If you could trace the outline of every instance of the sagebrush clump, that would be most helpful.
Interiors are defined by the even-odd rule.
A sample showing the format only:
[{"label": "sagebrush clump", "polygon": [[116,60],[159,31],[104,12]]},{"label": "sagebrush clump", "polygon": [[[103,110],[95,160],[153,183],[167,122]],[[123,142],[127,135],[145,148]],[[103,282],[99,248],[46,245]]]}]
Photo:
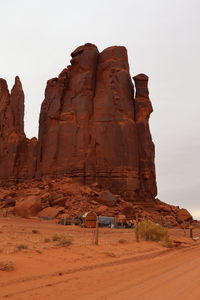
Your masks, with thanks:
[{"label": "sagebrush clump", "polygon": [[45,237],[44,240],[45,243],[47,243],[51,242],[51,239],[47,237]]},{"label": "sagebrush clump", "polygon": [[53,241],[57,241],[58,242],[57,246],[61,246],[63,247],[70,246],[73,242],[73,237],[71,235],[61,234],[55,234],[52,239]]},{"label": "sagebrush clump", "polygon": [[18,250],[21,250],[28,249],[28,245],[24,244],[20,244],[16,246],[17,251]]},{"label": "sagebrush clump", "polygon": [[0,262],[0,271],[7,271],[8,272],[13,270],[14,268],[13,262],[8,261],[6,262]]},{"label": "sagebrush clump", "polygon": [[139,240],[140,239],[148,241],[158,241],[156,242],[163,241],[167,247],[173,247],[173,242],[169,237],[167,229],[158,224],[155,223],[149,220],[144,220],[146,221],[139,222],[136,227],[135,230],[137,239]]},{"label": "sagebrush clump", "polygon": [[116,257],[116,255],[112,252],[105,252],[105,255],[111,257]]}]

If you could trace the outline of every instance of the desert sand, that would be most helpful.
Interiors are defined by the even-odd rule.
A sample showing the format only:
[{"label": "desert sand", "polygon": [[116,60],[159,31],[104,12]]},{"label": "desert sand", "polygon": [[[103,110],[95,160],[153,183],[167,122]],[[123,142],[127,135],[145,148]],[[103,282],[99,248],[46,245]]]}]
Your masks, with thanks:
[{"label": "desert sand", "polygon": [[[172,249],[166,248],[160,243],[142,241],[136,244],[133,229],[116,229],[100,228],[99,246],[93,245],[94,229],[85,229],[75,226],[62,226],[50,221],[45,221],[36,219],[25,219],[13,217],[0,218],[0,265],[6,262],[12,266],[14,270],[0,271],[0,299],[30,300],[42,300],[67,299],[71,300],[82,299],[91,299],[160,300],[168,299],[173,300],[185,299],[194,300],[200,300],[200,262],[199,258],[200,248],[200,243],[189,238],[188,232],[185,238],[182,229],[170,229],[170,236],[176,240],[176,247]],[[73,239],[73,244],[62,248],[57,242],[51,240],[55,235],[62,233],[69,234]],[[194,233],[197,238],[200,234],[200,229],[195,228]],[[26,249],[19,249],[21,244]]]}]

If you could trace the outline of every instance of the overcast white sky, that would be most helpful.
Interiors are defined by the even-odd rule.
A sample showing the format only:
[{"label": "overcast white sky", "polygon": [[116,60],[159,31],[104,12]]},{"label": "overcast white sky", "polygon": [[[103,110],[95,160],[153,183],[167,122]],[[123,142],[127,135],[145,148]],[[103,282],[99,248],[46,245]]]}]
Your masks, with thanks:
[{"label": "overcast white sky", "polygon": [[200,216],[200,123],[199,119],[200,111],[199,86],[200,60],[200,0],[194,0],[78,0],[74,1],[62,0],[0,0],[0,77],[5,78],[10,88],[13,84],[15,75],[19,75],[23,84],[26,100],[25,130],[28,137],[37,136],[39,112],[47,80],[58,75],[61,70],[69,64],[71,52],[78,46],[87,42],[95,43],[100,51],[109,46],[116,45],[125,45],[128,50],[130,67],[132,76],[141,73],[146,73],[150,78],[149,86],[154,112],[151,116],[151,131],[156,147],[156,163],[158,190],[159,199],[168,203],[188,208],[195,217]]}]

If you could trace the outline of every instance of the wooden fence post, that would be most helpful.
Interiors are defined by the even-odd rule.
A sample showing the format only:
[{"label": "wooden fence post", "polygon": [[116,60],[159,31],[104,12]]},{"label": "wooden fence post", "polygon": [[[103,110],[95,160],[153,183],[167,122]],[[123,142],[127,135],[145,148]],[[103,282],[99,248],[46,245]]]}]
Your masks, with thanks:
[{"label": "wooden fence post", "polygon": [[94,240],[94,244],[97,245],[99,244],[99,223],[98,218],[97,216],[96,225],[95,233]]},{"label": "wooden fence post", "polygon": [[136,213],[136,220],[135,233],[135,238],[136,242],[139,242],[139,238],[138,229],[138,213]]},{"label": "wooden fence post", "polygon": [[190,232],[190,238],[193,238],[193,227],[191,221],[189,226]]},{"label": "wooden fence post", "polygon": [[184,229],[184,236],[186,236],[186,225],[184,220],[183,227],[184,225],[183,231]]}]

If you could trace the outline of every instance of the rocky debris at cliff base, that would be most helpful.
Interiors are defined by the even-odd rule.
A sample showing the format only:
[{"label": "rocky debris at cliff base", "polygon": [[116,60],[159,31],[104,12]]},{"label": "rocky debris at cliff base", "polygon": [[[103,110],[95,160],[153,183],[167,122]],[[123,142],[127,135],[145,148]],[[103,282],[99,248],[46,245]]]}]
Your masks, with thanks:
[{"label": "rocky debris at cliff base", "polygon": [[135,219],[137,215],[139,220],[150,219],[153,221],[169,227],[178,226],[184,223],[192,220],[192,217],[186,209],[181,209],[177,206],[169,205],[157,199],[155,199],[154,203],[147,203],[126,202],[121,196],[112,194],[109,190],[101,190],[98,185],[93,184],[89,186],[83,185],[65,176],[57,178],[52,178],[47,176],[40,179],[34,180],[27,180],[22,183],[10,185],[9,189],[5,186],[0,187],[0,213],[5,214],[13,214],[17,216],[26,217],[38,216],[49,219],[60,218],[64,215],[66,215],[70,218],[74,218],[82,215],[88,211],[95,211],[97,215],[112,216],[118,216],[122,215],[126,217],[126,219]]}]

